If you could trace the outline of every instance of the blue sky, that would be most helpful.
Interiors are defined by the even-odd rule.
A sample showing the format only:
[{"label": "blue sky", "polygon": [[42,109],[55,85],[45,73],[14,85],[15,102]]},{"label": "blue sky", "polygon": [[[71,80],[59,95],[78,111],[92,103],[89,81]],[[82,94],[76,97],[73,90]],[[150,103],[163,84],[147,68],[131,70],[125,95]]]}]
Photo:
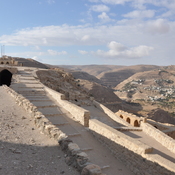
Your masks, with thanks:
[{"label": "blue sky", "polygon": [[175,65],[175,0],[63,0],[6,0],[1,2],[0,9],[0,19],[1,23],[0,32],[0,45],[5,47],[5,55],[27,58],[32,58],[41,62],[50,64],[63,65],[111,64],[120,65],[152,64],[159,65]]}]

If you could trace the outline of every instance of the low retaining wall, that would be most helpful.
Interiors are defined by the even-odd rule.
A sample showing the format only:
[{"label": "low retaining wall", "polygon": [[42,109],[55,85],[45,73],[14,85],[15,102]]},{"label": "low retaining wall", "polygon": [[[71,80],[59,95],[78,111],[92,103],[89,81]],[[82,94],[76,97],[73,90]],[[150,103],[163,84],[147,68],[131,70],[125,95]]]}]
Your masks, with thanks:
[{"label": "low retaining wall", "polygon": [[101,110],[105,113],[112,119],[117,122],[123,124],[125,126],[132,126],[130,124],[126,122],[118,116],[116,115],[109,109],[103,105],[94,100],[93,103],[97,108]]},{"label": "low retaining wall", "polygon": [[63,132],[56,126],[51,123],[42,113],[38,111],[37,107],[33,105],[30,101],[10,88],[5,85],[5,86],[2,87],[5,88],[7,92],[8,93],[15,99],[16,103],[29,113],[32,118],[33,119],[36,126],[45,134],[51,138],[55,139],[60,144],[61,148],[65,153],[66,155],[65,159],[66,163],[70,166],[70,165],[77,169],[81,174],[82,175],[103,175],[101,171],[101,168],[97,165],[92,164],[87,154],[80,149],[79,146],[70,139],[69,139],[67,135]]},{"label": "low retaining wall", "polygon": [[120,145],[138,154],[142,154],[151,153],[153,150],[153,148],[143,143],[138,140],[132,138],[126,135],[121,132],[120,132],[105,124],[95,119],[90,119],[89,124],[90,122],[89,129],[99,134]]},{"label": "low retaining wall", "polygon": [[[95,137],[106,147],[110,150],[113,155],[125,165],[129,169],[136,175],[174,175],[175,173],[175,163],[172,162],[156,154],[151,154],[152,148],[134,139],[130,138],[122,133],[102,123],[95,119],[90,119],[90,130]],[[150,154],[145,154],[145,153],[149,153]]]},{"label": "low retaining wall", "polygon": [[151,125],[147,123],[143,123],[142,121],[141,126],[143,130],[143,132],[144,132],[148,135],[152,137],[156,140],[161,144],[171,151],[171,152],[175,153],[175,140],[165,134]]},{"label": "low retaining wall", "polygon": [[74,116],[76,120],[80,122],[80,123],[86,127],[90,126],[89,125],[90,113],[89,111],[82,108],[66,100],[65,101],[65,97],[64,95],[49,88],[45,86],[45,90],[59,103],[62,107],[72,114],[72,116]]}]

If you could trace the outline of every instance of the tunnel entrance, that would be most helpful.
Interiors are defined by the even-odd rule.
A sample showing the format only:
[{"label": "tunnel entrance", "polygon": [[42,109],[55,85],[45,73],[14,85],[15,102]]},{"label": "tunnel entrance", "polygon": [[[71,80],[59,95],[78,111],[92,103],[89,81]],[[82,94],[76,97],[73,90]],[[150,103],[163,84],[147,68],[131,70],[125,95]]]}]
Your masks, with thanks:
[{"label": "tunnel entrance", "polygon": [[5,85],[10,86],[12,77],[12,73],[6,69],[5,69],[1,71],[0,74],[0,86]]}]

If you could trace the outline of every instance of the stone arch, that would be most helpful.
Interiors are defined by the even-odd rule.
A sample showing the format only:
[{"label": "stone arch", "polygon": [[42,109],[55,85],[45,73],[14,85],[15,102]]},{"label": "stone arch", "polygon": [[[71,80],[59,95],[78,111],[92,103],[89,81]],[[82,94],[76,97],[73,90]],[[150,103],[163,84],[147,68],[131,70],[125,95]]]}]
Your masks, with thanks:
[{"label": "stone arch", "polygon": [[128,119],[127,117],[126,122],[130,123],[130,121],[131,121],[129,117]]},{"label": "stone arch", "polygon": [[5,85],[10,86],[12,77],[12,73],[6,69],[5,69],[1,71],[0,74],[0,86]]},{"label": "stone arch", "polygon": [[2,61],[1,64],[4,64]]},{"label": "stone arch", "polygon": [[138,120],[135,120],[134,122],[134,126],[137,127],[139,127],[139,123]]},{"label": "stone arch", "polygon": [[120,117],[121,118],[123,119],[123,116],[121,114]]},{"label": "stone arch", "polygon": [[9,62],[6,62],[6,64],[9,64]]}]

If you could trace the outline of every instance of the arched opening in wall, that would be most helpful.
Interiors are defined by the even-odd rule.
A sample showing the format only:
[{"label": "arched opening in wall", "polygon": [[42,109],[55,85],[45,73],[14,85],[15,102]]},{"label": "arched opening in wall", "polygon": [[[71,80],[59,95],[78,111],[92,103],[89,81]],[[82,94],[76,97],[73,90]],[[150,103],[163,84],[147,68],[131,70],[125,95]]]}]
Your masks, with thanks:
[{"label": "arched opening in wall", "polygon": [[6,62],[6,64],[9,64],[9,62]]},{"label": "arched opening in wall", "polygon": [[138,120],[135,120],[134,122],[134,126],[136,127],[140,127],[139,126]]},{"label": "arched opening in wall", "polygon": [[0,86],[5,85],[10,86],[12,77],[12,73],[6,69],[5,69],[1,71],[0,74]]},{"label": "arched opening in wall", "polygon": [[1,64],[4,64],[2,61]]},{"label": "arched opening in wall", "polygon": [[121,114],[120,117],[121,118],[123,119],[123,116]]},{"label": "arched opening in wall", "polygon": [[127,117],[126,122],[130,123],[130,118],[128,118]]}]

